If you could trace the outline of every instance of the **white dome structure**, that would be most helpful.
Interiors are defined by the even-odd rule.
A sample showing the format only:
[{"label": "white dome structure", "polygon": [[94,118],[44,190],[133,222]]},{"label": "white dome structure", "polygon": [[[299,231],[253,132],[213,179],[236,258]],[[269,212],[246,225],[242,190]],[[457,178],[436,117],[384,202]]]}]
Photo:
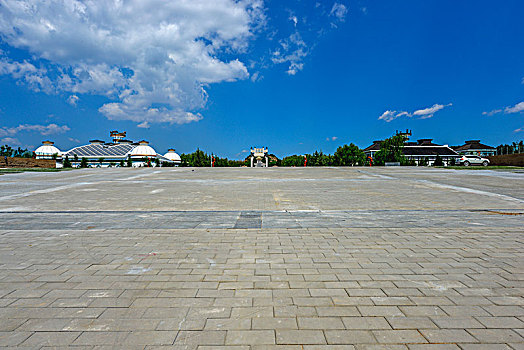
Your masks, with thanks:
[{"label": "white dome structure", "polygon": [[39,147],[35,150],[36,158],[39,159],[52,159],[56,155],[57,159],[61,157],[62,153],[58,148],[54,146],[54,142],[50,141],[43,141],[41,146]]},{"label": "white dome structure", "polygon": [[167,153],[163,156],[166,158],[176,163],[180,163],[181,162],[181,158],[179,154],[176,153],[174,149],[169,149]]},{"label": "white dome structure", "polygon": [[155,150],[151,147],[147,141],[140,141],[138,146],[133,149],[130,153],[131,158],[132,157],[156,157],[157,154]]}]

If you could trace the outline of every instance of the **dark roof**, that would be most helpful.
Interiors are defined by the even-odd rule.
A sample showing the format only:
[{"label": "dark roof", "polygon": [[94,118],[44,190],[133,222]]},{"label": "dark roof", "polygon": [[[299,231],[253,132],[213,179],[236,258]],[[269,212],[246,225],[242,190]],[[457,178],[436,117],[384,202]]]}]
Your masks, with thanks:
[{"label": "dark roof", "polygon": [[470,140],[465,142],[465,145],[460,146],[455,148],[456,151],[475,150],[488,149],[494,149],[496,148],[480,143],[480,140]]},{"label": "dark roof", "polygon": [[438,155],[443,156],[457,156],[457,153],[448,147],[444,146],[406,146],[402,149],[405,156],[434,156]]},{"label": "dark roof", "polygon": [[369,146],[363,150],[364,152],[367,151],[376,151],[380,150],[381,144],[384,141],[378,140],[380,141],[373,141],[373,144]]}]

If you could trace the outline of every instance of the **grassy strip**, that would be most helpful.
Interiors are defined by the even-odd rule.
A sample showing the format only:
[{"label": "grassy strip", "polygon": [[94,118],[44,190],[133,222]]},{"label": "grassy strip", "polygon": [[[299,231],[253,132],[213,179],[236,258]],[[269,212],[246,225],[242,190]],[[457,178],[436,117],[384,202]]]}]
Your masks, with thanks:
[{"label": "grassy strip", "polygon": [[53,172],[68,171],[73,169],[71,168],[0,168],[0,174],[20,173],[25,172]]}]

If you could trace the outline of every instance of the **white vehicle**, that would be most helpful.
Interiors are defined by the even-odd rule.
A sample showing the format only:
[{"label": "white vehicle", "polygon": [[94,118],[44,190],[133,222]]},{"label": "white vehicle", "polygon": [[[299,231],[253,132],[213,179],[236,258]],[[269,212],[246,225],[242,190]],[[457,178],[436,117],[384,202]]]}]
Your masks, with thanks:
[{"label": "white vehicle", "polygon": [[473,165],[479,165],[488,166],[490,162],[489,159],[474,155],[464,155],[456,161],[460,165],[468,166]]}]

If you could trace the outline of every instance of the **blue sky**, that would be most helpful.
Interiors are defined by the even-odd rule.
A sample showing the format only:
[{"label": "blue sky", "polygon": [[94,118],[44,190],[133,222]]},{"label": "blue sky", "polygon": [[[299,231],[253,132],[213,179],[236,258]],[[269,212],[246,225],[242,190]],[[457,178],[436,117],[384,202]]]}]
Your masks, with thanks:
[{"label": "blue sky", "polygon": [[524,8],[523,1],[384,1],[354,0],[319,1],[207,0],[145,1],[1,0],[0,5],[0,142],[35,149],[43,139],[52,139],[60,149],[65,150],[94,138],[109,139],[109,130],[125,130],[132,140],[147,139],[160,154],[172,147],[185,154],[197,148],[232,158],[242,158],[250,146],[268,146],[278,156],[306,153],[319,149],[331,153],[340,145],[352,142],[364,148],[374,140],[391,136],[396,130],[413,129],[413,138],[434,138],[436,143],[457,145],[468,139],[480,139],[493,146],[522,139],[524,134],[524,31],[521,18]]}]

